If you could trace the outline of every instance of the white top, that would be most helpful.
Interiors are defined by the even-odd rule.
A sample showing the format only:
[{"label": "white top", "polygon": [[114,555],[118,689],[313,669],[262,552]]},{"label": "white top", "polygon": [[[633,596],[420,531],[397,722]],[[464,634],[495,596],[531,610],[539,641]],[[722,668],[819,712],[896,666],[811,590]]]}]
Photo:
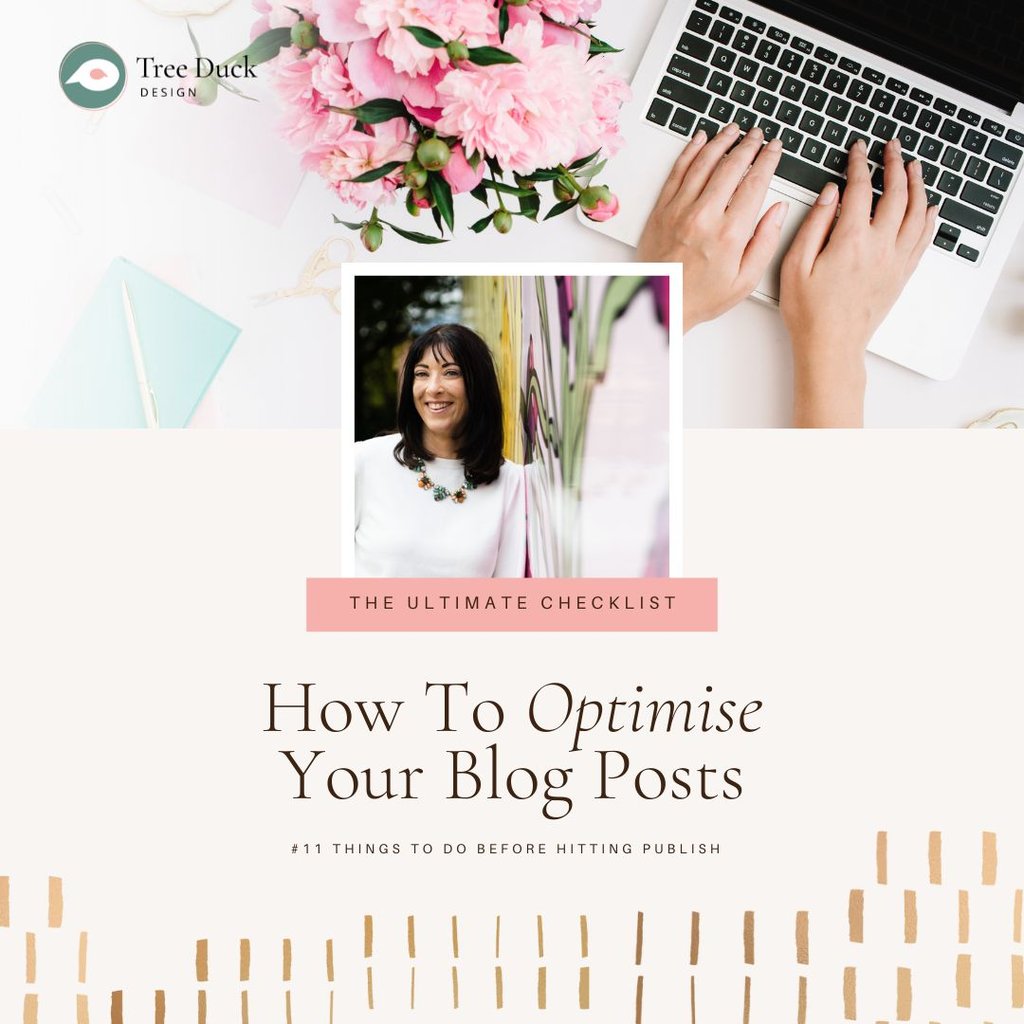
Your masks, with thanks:
[{"label": "white top", "polygon": [[[458,505],[449,498],[436,502],[431,491],[418,486],[419,474],[398,462],[392,454],[400,436],[394,433],[355,444],[355,574],[364,577],[449,578],[524,577],[526,557],[526,497],[523,466],[507,462],[502,465],[497,481],[468,491],[465,501]],[[437,458],[425,463],[427,477],[454,493],[466,480],[462,461]]]}]

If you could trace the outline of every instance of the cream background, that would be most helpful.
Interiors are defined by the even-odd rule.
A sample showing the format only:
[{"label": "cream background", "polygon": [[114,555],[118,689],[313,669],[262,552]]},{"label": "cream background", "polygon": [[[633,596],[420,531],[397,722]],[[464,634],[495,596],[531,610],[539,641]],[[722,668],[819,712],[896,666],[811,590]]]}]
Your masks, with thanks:
[{"label": "cream background", "polygon": [[[690,432],[684,444],[687,574],[720,577],[720,633],[700,636],[394,636],[305,635],[304,578],[338,571],[341,439],[329,432],[0,434],[0,603],[3,742],[0,746],[0,873],[12,876],[11,929],[0,929],[0,1020],[21,1019],[24,930],[38,930],[41,1024],[69,1019],[79,929],[90,931],[89,995],[101,1020],[113,988],[125,988],[126,1020],[152,1020],[152,989],[168,990],[168,1021],[195,1020],[194,940],[211,940],[210,1021],[238,1020],[237,939],[253,939],[252,1021],[284,1021],[279,940],[294,940],[294,1020],[327,1020],[322,939],[335,939],[337,1020],[576,1020],[577,914],[590,915],[593,1022],[632,1019],[635,911],[645,911],[645,1020],[682,1020],[690,910],[703,914],[698,989],[703,1020],[741,1018],[743,910],[758,911],[752,1020],[795,1020],[794,911],[811,911],[810,1020],[840,1019],[842,967],[860,964],[859,1020],[894,1019],[896,965],[914,968],[915,1020],[1016,1020],[1008,1002],[1011,892],[1024,884],[1020,814],[1020,689],[1021,445],[1013,432],[943,433]],[[591,802],[591,780],[576,780],[577,808],[563,824],[544,822],[535,803],[423,800],[403,807],[290,801],[290,770],[276,751],[308,741],[264,734],[263,682],[316,682],[323,696],[409,700],[402,729],[372,744],[358,736],[325,741],[333,763],[421,764],[439,774],[444,739],[412,719],[425,681],[470,680],[473,696],[502,700],[510,718],[500,737],[509,762],[565,765],[561,738],[540,741],[515,726],[519,697],[554,679],[590,696],[686,695],[711,682],[718,694],[765,701],[760,734],[629,744],[639,763],[741,765],[746,793],[737,803]],[[502,840],[720,842],[718,858],[539,860],[308,857],[289,853],[292,842]],[[545,914],[550,1012],[535,1012],[535,913]],[[377,1012],[365,1011],[362,914],[375,915]],[[951,1012],[955,954],[975,955],[974,1009]],[[462,1011],[450,1014],[448,915],[460,915]],[[867,945],[845,942],[848,889],[867,888]],[[492,1011],[493,914],[502,913],[505,1017]],[[981,830],[999,833],[999,885],[980,891]],[[407,1014],[406,914],[417,915],[417,1012]],[[64,877],[65,928],[46,930],[46,875]],[[921,940],[902,945],[902,888],[918,889]],[[927,833],[945,833],[944,886],[927,886]],[[956,949],[956,890],[972,888],[972,942]],[[890,886],[873,887],[875,830],[889,830]],[[490,743],[464,733],[460,747]]]}]

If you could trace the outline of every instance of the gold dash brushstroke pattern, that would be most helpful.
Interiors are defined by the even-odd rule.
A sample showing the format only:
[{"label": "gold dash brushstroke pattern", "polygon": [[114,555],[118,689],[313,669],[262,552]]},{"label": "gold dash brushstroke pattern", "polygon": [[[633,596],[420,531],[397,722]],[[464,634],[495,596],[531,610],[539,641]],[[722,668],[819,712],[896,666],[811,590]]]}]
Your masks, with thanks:
[{"label": "gold dash brushstroke pattern", "polygon": [[904,890],[904,943],[913,944],[917,942],[918,934],[918,915],[916,890]]},{"label": "gold dash brushstroke pattern", "polygon": [[370,958],[373,954],[373,919],[371,915],[364,915],[364,927],[363,931],[364,937],[364,958]]},{"label": "gold dash brushstroke pattern", "polygon": [[162,990],[156,990],[154,997],[154,1018],[155,1024],[165,1024],[166,1018],[166,1005],[165,992]]},{"label": "gold dash brushstroke pattern", "polygon": [[899,967],[897,971],[897,1000],[896,1015],[898,1021],[910,1021],[912,1010],[912,995],[911,972],[909,968]]},{"label": "gold dash brushstroke pattern", "polygon": [[325,965],[327,982],[333,984],[335,979],[333,939],[327,939],[325,943]]},{"label": "gold dash brushstroke pattern", "polygon": [[496,916],[495,931],[495,958],[500,957],[501,922],[501,918],[499,914]]},{"label": "gold dash brushstroke pattern", "polygon": [[589,933],[588,920],[586,915],[580,915],[580,933],[581,957],[586,959],[589,955]]},{"label": "gold dash brushstroke pattern", "polygon": [[111,992],[110,1020],[111,1024],[124,1024],[123,1007],[123,992],[119,990]]},{"label": "gold dash brushstroke pattern", "polygon": [[542,966],[538,968],[537,997],[537,1001],[538,1009],[543,1010],[547,1008],[547,974],[546,967]]},{"label": "gold dash brushstroke pattern", "polygon": [[35,984],[36,980],[36,937],[34,933],[28,932],[25,937],[25,980],[27,984]]},{"label": "gold dash brushstroke pattern", "polygon": [[997,870],[997,843],[996,834],[992,832],[983,832],[982,841],[982,885],[991,886],[996,884]]},{"label": "gold dash brushstroke pattern", "polygon": [[88,934],[82,931],[79,936],[78,955],[78,984],[86,984],[87,974]]},{"label": "gold dash brushstroke pattern", "polygon": [[374,994],[373,983],[372,966],[367,966],[366,971],[366,983],[367,1005],[369,1010],[374,1010]]},{"label": "gold dash brushstroke pattern", "polygon": [[807,980],[806,976],[800,976],[798,982],[797,1019],[797,1024],[806,1024],[807,1020]]},{"label": "gold dash brushstroke pattern", "polygon": [[198,1024],[207,1024],[207,994],[205,990],[199,990],[197,996],[197,1014]]},{"label": "gold dash brushstroke pattern", "polygon": [[285,1024],[293,1024],[291,992],[290,990],[285,990]]},{"label": "gold dash brushstroke pattern", "polygon": [[195,961],[195,975],[197,982],[204,983],[208,981],[208,940],[204,939],[196,940]]},{"label": "gold dash brushstroke pattern", "polygon": [[691,922],[689,956],[689,961],[691,966],[698,965],[700,938],[700,914],[695,911],[691,913]]},{"label": "gold dash brushstroke pattern", "polygon": [[942,834],[938,831],[929,832],[928,851],[929,881],[931,885],[940,885],[942,881]]},{"label": "gold dash brushstroke pattern", "polygon": [[696,981],[695,977],[691,975],[690,980],[690,1024],[696,1024],[697,1019],[696,1010]]},{"label": "gold dash brushstroke pattern", "polygon": [[888,883],[888,855],[887,832],[879,831],[876,837],[876,876],[877,884],[884,885]]},{"label": "gold dash brushstroke pattern", "polygon": [[969,892],[965,890],[960,890],[958,894],[958,940],[960,944],[965,944],[969,942],[970,926]]},{"label": "gold dash brushstroke pattern", "polygon": [[79,994],[76,998],[76,1024],[89,1024],[88,1000],[87,996],[83,994]]},{"label": "gold dash brushstroke pattern", "polygon": [[855,889],[850,891],[848,909],[849,941],[853,943],[863,943],[864,939],[864,890]]},{"label": "gold dash brushstroke pattern", "polygon": [[590,1010],[590,968],[587,966],[581,966],[579,973],[578,1000],[580,1010]]},{"label": "gold dash brushstroke pattern", "polygon": [[286,937],[282,942],[282,980],[287,983],[292,981],[292,940]]},{"label": "gold dash brushstroke pattern", "polygon": [[244,938],[240,940],[239,951],[239,981],[245,983],[250,980],[251,958],[251,943],[249,939]]},{"label": "gold dash brushstroke pattern", "polygon": [[[248,991],[244,990],[241,993],[241,1024],[249,1024]],[[333,1003],[332,1005],[332,1017],[333,1015]]]},{"label": "gold dash brushstroke pattern", "polygon": [[63,893],[63,885],[61,877],[50,876],[48,882],[48,928],[61,928],[63,921],[64,906]]},{"label": "gold dash brushstroke pattern", "polygon": [[542,915],[537,914],[537,934],[538,956],[543,959],[544,956],[544,941],[543,920]]},{"label": "gold dash brushstroke pattern", "polygon": [[642,1024],[643,1018],[643,991],[644,977],[641,975],[637,977],[635,995],[635,1013],[634,1020],[635,1024]]},{"label": "gold dash brushstroke pattern", "polygon": [[455,959],[459,959],[459,944],[458,921],[457,916],[452,916],[451,921],[451,934],[452,954]]},{"label": "gold dash brushstroke pattern", "polygon": [[23,1006],[23,1024],[38,1024],[38,995],[34,993],[25,994]]},{"label": "gold dash brushstroke pattern", "polygon": [[1019,944],[1022,940],[1022,930],[1024,930],[1024,890],[1018,889],[1014,895],[1013,922],[1013,941]]},{"label": "gold dash brushstroke pattern", "polygon": [[414,916],[410,915],[407,919],[407,948],[408,956],[414,959],[416,955],[415,922]]},{"label": "gold dash brushstroke pattern", "polygon": [[9,876],[0,876],[0,927],[10,927],[10,881]]},{"label": "gold dash brushstroke pattern", "polygon": [[797,963],[801,965],[809,965],[809,915],[807,910],[797,911],[796,918],[796,933],[795,938]]},{"label": "gold dash brushstroke pattern", "polygon": [[956,994],[957,1006],[967,1008],[971,1007],[971,956],[967,954],[962,954],[957,957],[956,968]]},{"label": "gold dash brushstroke pattern", "polygon": [[637,913],[636,924],[635,949],[635,966],[641,966],[643,954],[644,930],[644,913],[641,911]]},{"label": "gold dash brushstroke pattern", "polygon": [[451,969],[452,993],[453,1009],[459,1009],[459,986],[458,969],[454,964]]},{"label": "gold dash brushstroke pattern", "polygon": [[743,1024],[750,1024],[751,1004],[751,980],[750,976],[745,976],[744,981],[743,1014]]},{"label": "gold dash brushstroke pattern", "polygon": [[856,1020],[856,967],[849,966],[844,969],[843,986],[843,994],[844,1020]]},{"label": "gold dash brushstroke pattern", "polygon": [[414,965],[410,970],[410,1009],[415,1009],[416,970]]},{"label": "gold dash brushstroke pattern", "polygon": [[743,935],[744,963],[747,965],[754,965],[754,931],[755,927],[753,911],[747,910],[744,914]]},{"label": "gold dash brushstroke pattern", "polygon": [[1011,958],[1011,1004],[1014,1009],[1024,1008],[1024,956],[1015,953]]},{"label": "gold dash brushstroke pattern", "polygon": [[496,1008],[500,1010],[504,1008],[503,987],[503,974],[501,965],[495,965],[495,990]]}]

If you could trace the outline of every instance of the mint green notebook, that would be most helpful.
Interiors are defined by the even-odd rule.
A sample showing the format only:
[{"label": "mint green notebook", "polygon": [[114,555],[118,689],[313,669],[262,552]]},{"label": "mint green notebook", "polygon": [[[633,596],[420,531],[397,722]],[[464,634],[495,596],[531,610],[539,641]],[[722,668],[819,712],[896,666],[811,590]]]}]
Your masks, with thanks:
[{"label": "mint green notebook", "polygon": [[185,427],[240,333],[240,329],[125,259],[114,259],[33,403],[28,419],[32,427],[112,428],[146,426],[122,301],[121,282],[126,282],[130,295],[147,376],[156,400],[161,427]]}]

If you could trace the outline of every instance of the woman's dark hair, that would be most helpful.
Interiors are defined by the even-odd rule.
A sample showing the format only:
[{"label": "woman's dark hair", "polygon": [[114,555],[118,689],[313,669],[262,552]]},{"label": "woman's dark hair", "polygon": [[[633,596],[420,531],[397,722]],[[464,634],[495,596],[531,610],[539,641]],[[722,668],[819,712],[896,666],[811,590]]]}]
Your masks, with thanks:
[{"label": "woman's dark hair", "polygon": [[425,449],[423,442],[423,424],[413,398],[415,368],[429,350],[438,361],[448,360],[457,364],[461,371],[466,395],[467,413],[455,438],[459,457],[464,463],[467,482],[479,485],[488,484],[497,479],[503,460],[503,425],[502,404],[494,362],[488,346],[475,332],[459,324],[441,324],[431,328],[413,342],[405,358],[399,392],[397,422],[401,438],[394,450],[395,459],[411,468],[434,457]]}]

